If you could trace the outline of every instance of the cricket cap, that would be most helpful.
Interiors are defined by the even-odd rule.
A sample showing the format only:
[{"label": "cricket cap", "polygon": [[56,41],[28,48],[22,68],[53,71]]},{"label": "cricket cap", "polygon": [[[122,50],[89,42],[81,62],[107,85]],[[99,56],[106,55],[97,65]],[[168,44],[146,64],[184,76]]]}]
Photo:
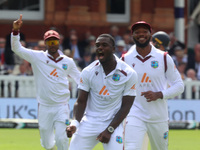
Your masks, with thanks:
[{"label": "cricket cap", "polygon": [[51,37],[56,37],[54,38],[60,39],[60,37],[59,33],[53,30],[48,30],[44,35],[44,40],[46,40]]},{"label": "cricket cap", "polygon": [[150,24],[144,21],[139,21],[135,23],[131,26],[131,33],[133,33],[136,27],[140,26],[144,26],[148,28],[151,33],[152,31],[152,29]]}]

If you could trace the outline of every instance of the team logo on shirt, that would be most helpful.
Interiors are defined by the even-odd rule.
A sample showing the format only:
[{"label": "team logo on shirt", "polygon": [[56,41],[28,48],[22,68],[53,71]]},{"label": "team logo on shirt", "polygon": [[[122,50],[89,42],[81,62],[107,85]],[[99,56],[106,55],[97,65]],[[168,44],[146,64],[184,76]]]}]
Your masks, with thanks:
[{"label": "team logo on shirt", "polygon": [[54,69],[50,74],[51,76],[58,77],[56,69]]},{"label": "team logo on shirt", "polygon": [[120,79],[120,75],[118,74],[114,74],[112,78],[114,81],[119,81]]},{"label": "team logo on shirt", "polygon": [[151,67],[156,68],[159,66],[158,63],[158,61],[151,61]]},{"label": "team logo on shirt", "polygon": [[151,83],[151,79],[150,81],[149,76],[147,76],[147,73],[144,73],[142,79],[141,78],[141,83]]},{"label": "team logo on shirt", "polygon": [[168,137],[168,132],[167,130],[164,134],[164,139],[167,139]]},{"label": "team logo on shirt", "polygon": [[105,84],[100,91],[99,94],[100,95],[109,95],[108,89],[107,91]]},{"label": "team logo on shirt", "polygon": [[123,143],[122,137],[120,136],[116,136],[116,140],[119,144]]},{"label": "team logo on shirt", "polygon": [[62,67],[64,70],[67,70],[68,67],[67,64],[63,64]]}]

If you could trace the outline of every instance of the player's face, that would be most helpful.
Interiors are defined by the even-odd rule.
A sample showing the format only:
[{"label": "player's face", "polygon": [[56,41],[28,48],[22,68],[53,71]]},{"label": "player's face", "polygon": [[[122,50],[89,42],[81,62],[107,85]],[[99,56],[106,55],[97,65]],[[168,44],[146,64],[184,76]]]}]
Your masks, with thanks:
[{"label": "player's face", "polygon": [[59,40],[57,38],[53,37],[49,38],[45,41],[45,44],[48,50],[48,53],[52,55],[56,53],[57,53],[57,51],[59,47]]},{"label": "player's face", "polygon": [[101,37],[97,38],[95,45],[96,45],[96,55],[99,60],[101,63],[109,61],[112,59],[115,48],[113,45],[113,44],[110,38],[106,37]]},{"label": "player's face", "polygon": [[137,46],[142,48],[146,47],[149,43],[151,38],[151,34],[149,30],[144,26],[139,26],[134,30],[133,35],[133,39],[136,45]]}]

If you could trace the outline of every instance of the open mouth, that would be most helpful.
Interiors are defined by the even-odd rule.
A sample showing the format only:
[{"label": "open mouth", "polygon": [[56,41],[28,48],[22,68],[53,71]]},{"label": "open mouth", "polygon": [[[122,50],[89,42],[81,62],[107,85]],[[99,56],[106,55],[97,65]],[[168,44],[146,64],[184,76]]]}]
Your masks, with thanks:
[{"label": "open mouth", "polygon": [[98,52],[98,57],[99,59],[103,59],[104,57],[104,53],[100,52]]},{"label": "open mouth", "polygon": [[137,40],[140,42],[145,42],[146,40],[146,38],[142,37]]}]

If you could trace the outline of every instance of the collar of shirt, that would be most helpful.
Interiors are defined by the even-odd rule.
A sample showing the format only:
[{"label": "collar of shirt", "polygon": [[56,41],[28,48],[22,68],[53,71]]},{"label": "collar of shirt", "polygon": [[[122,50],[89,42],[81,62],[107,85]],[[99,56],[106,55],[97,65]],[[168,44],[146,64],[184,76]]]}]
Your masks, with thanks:
[{"label": "collar of shirt", "polygon": [[[145,58],[150,56],[155,57],[156,55],[155,51],[156,49],[151,43],[151,52],[146,56],[145,57]],[[138,56],[142,58],[144,58],[137,52],[136,47],[135,47],[132,54],[133,54],[133,57],[137,57]]]},{"label": "collar of shirt", "polygon": [[[115,58],[117,62],[116,68],[107,75],[108,76],[114,74],[116,70],[117,70],[121,71],[122,69],[121,62],[123,61],[121,60],[114,54]],[[103,68],[100,62],[99,61],[96,65],[96,66],[101,67]]]},{"label": "collar of shirt", "polygon": [[[64,57],[61,55],[63,55],[62,51],[58,50],[59,56],[54,60],[58,60],[62,58]],[[48,51],[45,51],[46,55],[51,58],[54,59],[54,57],[49,54]]]}]

